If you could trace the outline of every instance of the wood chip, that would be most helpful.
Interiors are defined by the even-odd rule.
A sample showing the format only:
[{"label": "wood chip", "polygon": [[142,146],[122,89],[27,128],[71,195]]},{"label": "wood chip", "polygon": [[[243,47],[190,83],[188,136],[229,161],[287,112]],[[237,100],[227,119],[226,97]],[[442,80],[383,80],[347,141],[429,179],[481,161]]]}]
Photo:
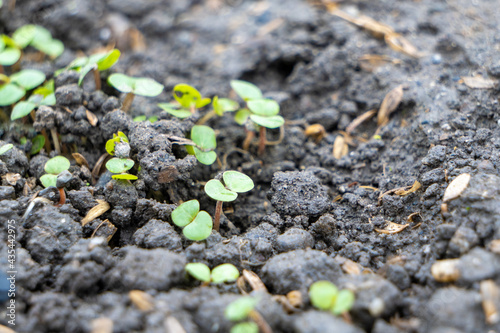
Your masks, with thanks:
[{"label": "wood chip", "polygon": [[348,146],[343,136],[341,135],[337,135],[333,145],[333,155],[335,159],[339,159],[348,154]]},{"label": "wood chip", "polygon": [[437,260],[431,267],[431,273],[434,278],[437,282],[447,283],[454,282],[458,280],[460,276],[460,272],[458,267],[459,259],[446,259],[442,260]]},{"label": "wood chip", "polygon": [[493,325],[500,322],[500,316],[498,308],[500,301],[500,290],[493,280],[485,280],[480,282],[480,292],[482,300],[482,305],[485,315],[487,325]]},{"label": "wood chip", "polygon": [[245,279],[246,281],[251,287],[254,291],[263,291],[267,293],[267,289],[265,285],[257,274],[251,271],[244,269],[242,273],[242,275]]},{"label": "wood chip", "polygon": [[110,209],[110,205],[105,200],[97,199],[95,200],[99,203],[97,205],[93,207],[88,211],[86,215],[81,221],[82,226],[84,226],[88,223],[92,221],[103,214],[108,210]]},{"label": "wood chip", "polygon": [[178,179],[178,177],[180,174],[177,169],[174,165],[171,165],[164,168],[159,172],[158,177],[158,183],[162,184],[166,183],[170,183]]},{"label": "wood chip", "polygon": [[401,196],[405,196],[416,191],[420,188],[421,188],[421,184],[417,181],[415,181],[413,185],[412,185],[410,189],[406,190],[402,189],[396,191],[395,194]]},{"label": "wood chip", "polygon": [[447,202],[455,199],[459,197],[465,190],[468,186],[471,178],[470,174],[465,173],[456,177],[447,187],[444,194],[443,198],[443,202]]},{"label": "wood chip", "polygon": [[113,322],[110,318],[104,317],[103,317],[92,320],[91,325],[91,333],[112,333],[113,331]]},{"label": "wood chip", "polygon": [[400,232],[407,228],[410,225],[408,224],[403,225],[387,221],[385,221],[389,223],[384,227],[386,228],[382,229],[374,228],[375,231],[379,233],[388,234],[395,234]]},{"label": "wood chip", "polygon": [[108,243],[116,232],[117,228],[107,219],[105,221],[101,222],[91,235],[91,238],[100,237],[101,237],[105,238]]},{"label": "wood chip", "polygon": [[83,165],[87,167],[90,171],[90,167],[85,157],[79,153],[72,153],[73,158],[74,158],[78,165],[82,166]]},{"label": "wood chip", "polygon": [[306,136],[314,138],[316,143],[319,143],[326,135],[326,131],[324,127],[320,124],[314,124],[307,127],[304,132]]},{"label": "wood chip", "polygon": [[385,97],[381,105],[377,115],[377,123],[378,127],[384,126],[388,123],[390,114],[397,109],[403,97],[403,85],[400,85],[390,91]]},{"label": "wood chip", "polygon": [[495,239],[497,240],[492,240],[490,244],[489,245],[489,250],[494,253],[496,254],[500,254],[500,239]]},{"label": "wood chip", "polygon": [[484,78],[483,77],[478,75],[479,76],[469,77],[463,77],[461,78],[463,82],[467,87],[475,89],[492,89],[496,87],[499,83],[499,81],[497,80],[488,79]]},{"label": "wood chip", "polygon": [[153,310],[154,308],[154,300],[152,296],[143,291],[139,290],[131,290],[129,293],[129,297],[132,303],[140,310],[144,312],[148,312]]},{"label": "wood chip", "polygon": [[164,322],[165,331],[169,333],[186,333],[186,331],[175,317],[171,316],[167,316],[167,317]]},{"label": "wood chip", "polygon": [[110,156],[108,153],[103,153],[105,154],[102,154],[96,163],[93,169],[92,170],[92,174],[93,180],[98,179],[102,166],[104,163]]},{"label": "wood chip", "polygon": [[346,133],[351,134],[354,130],[356,128],[362,123],[368,120],[374,116],[377,112],[377,111],[378,110],[375,109],[368,111],[357,117],[346,127]]},{"label": "wood chip", "polygon": [[288,301],[293,307],[298,308],[302,306],[303,302],[303,300],[301,292],[297,290],[294,290],[287,293],[286,297]]},{"label": "wood chip", "polygon": [[97,125],[98,121],[98,119],[96,115],[95,114],[88,110],[86,110],[86,114],[88,122],[94,127]]}]

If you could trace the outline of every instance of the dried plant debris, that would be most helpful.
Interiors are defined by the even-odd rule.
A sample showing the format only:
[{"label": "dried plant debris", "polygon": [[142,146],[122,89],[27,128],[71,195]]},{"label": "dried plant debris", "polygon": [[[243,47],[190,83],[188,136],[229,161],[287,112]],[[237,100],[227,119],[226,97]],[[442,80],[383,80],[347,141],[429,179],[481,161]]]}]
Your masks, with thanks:
[{"label": "dried plant debris", "polygon": [[496,254],[500,254],[500,239],[495,239],[494,241],[493,239],[489,245],[489,250],[494,253]]},{"label": "dried plant debris", "polygon": [[116,233],[117,229],[110,221],[106,219],[106,220],[100,223],[94,231],[91,236],[92,238],[97,237],[101,237],[105,238],[108,243],[114,235]]},{"label": "dried plant debris", "polygon": [[493,280],[485,280],[480,282],[480,292],[482,300],[482,305],[485,315],[486,323],[489,325],[493,325],[500,322],[499,305],[500,307],[500,290]]},{"label": "dried plant debris", "polygon": [[109,318],[105,317],[101,317],[93,320],[92,320],[91,324],[92,330],[91,328],[91,333],[112,333],[113,331],[113,321]]},{"label": "dried plant debris", "polygon": [[390,57],[385,55],[371,54],[366,54],[359,58],[359,64],[361,68],[365,71],[370,72],[372,72],[379,67],[388,64],[402,64],[401,60],[393,58]]},{"label": "dried plant debris", "polygon": [[379,233],[386,234],[395,234],[400,232],[407,228],[409,225],[410,224],[405,224],[405,225],[394,223],[386,220],[387,224],[383,229],[374,228],[375,231]]},{"label": "dried plant debris", "polygon": [[152,296],[145,292],[140,290],[131,290],[129,293],[129,297],[132,303],[140,310],[144,312],[148,312],[153,310],[154,308],[154,300]]},{"label": "dried plant debris", "polygon": [[94,127],[97,125],[98,121],[98,119],[96,115],[95,114],[88,110],[86,110],[86,114],[88,122]]},{"label": "dried plant debris", "polygon": [[338,135],[335,140],[333,146],[333,155],[335,159],[339,159],[348,154],[348,145],[343,135]]},{"label": "dried plant debris", "polygon": [[377,124],[379,128],[386,125],[388,123],[390,114],[395,111],[401,102],[403,95],[403,85],[400,85],[390,91],[385,97],[381,105],[377,115]]},{"label": "dried plant debris", "polygon": [[[237,281],[237,285],[241,293],[245,295],[251,292],[252,291],[262,291],[266,293],[268,293],[267,288],[258,275],[251,271],[244,269],[241,276],[239,277]],[[249,291],[246,290],[246,285],[250,286],[251,290]]]},{"label": "dried plant debris", "polygon": [[90,171],[90,167],[88,163],[88,162],[84,156],[79,153],[73,153],[72,155],[75,160],[76,161],[78,165],[87,167]]},{"label": "dried plant debris", "polygon": [[416,191],[421,188],[421,186],[420,182],[417,181],[416,180],[409,190],[401,189],[399,189],[395,191],[395,194],[401,196],[405,196]]},{"label": "dried plant debris", "polygon": [[434,278],[437,282],[448,283],[457,281],[460,277],[459,263],[459,259],[446,259],[442,260],[437,260],[431,267],[431,273]]},{"label": "dried plant debris", "polygon": [[467,77],[462,77],[461,80],[467,87],[474,89],[492,89],[498,86],[499,82],[498,80],[488,79],[478,75],[479,76]]},{"label": "dried plant debris", "polygon": [[92,221],[103,214],[108,210],[110,209],[110,205],[105,200],[97,199],[95,200],[99,203],[98,204],[89,210],[86,215],[81,221],[82,226],[84,226],[88,223]]},{"label": "dried plant debris", "polygon": [[377,113],[377,109],[372,109],[355,118],[346,128],[346,133],[350,134],[361,124],[366,121],[370,119]]},{"label": "dried plant debris", "polygon": [[443,202],[445,203],[449,201],[453,200],[459,197],[465,190],[468,186],[471,178],[470,174],[465,173],[456,177],[448,186],[445,191],[443,198]]},{"label": "dried plant debris", "polygon": [[166,332],[173,333],[186,333],[186,331],[182,326],[178,320],[174,317],[173,316],[169,316],[165,319],[164,324],[164,325]]},{"label": "dried plant debris", "polygon": [[316,143],[319,143],[326,135],[326,131],[324,127],[320,124],[312,124],[314,125],[309,125],[305,130],[304,132],[306,136],[311,137],[315,140]]}]

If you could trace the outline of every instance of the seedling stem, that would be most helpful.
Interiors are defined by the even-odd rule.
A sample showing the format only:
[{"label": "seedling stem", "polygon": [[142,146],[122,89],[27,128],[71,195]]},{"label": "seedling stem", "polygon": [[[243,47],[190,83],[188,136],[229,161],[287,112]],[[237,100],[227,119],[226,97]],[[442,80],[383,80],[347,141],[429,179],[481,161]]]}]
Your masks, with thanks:
[{"label": "seedling stem", "polygon": [[219,231],[220,219],[220,218],[222,214],[223,202],[221,201],[217,201],[215,210],[214,221],[214,228],[217,232]]},{"label": "seedling stem", "polygon": [[266,145],[266,128],[263,126],[261,126],[259,132],[259,138],[258,155],[260,156],[264,153]]},{"label": "seedling stem", "polygon": [[100,73],[98,68],[94,68],[93,71],[95,83],[96,90],[101,90],[101,78]]},{"label": "seedling stem", "polygon": [[127,113],[131,106],[135,96],[133,92],[128,92],[126,96],[123,103],[122,108],[122,110]]}]

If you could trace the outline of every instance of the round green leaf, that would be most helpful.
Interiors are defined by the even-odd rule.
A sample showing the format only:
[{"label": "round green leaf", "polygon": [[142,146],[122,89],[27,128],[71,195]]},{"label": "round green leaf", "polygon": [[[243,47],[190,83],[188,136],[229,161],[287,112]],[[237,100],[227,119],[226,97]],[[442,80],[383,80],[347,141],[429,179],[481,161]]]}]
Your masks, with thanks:
[{"label": "round green leaf", "polygon": [[14,47],[9,47],[5,49],[0,53],[0,65],[6,66],[10,66],[16,63],[19,59],[21,55],[21,53],[19,49]]},{"label": "round green leaf", "polygon": [[254,188],[254,183],[252,179],[246,175],[242,173],[235,171],[225,171],[223,177],[224,183],[229,190],[240,193],[248,192]]},{"label": "round green leaf", "polygon": [[189,275],[190,275],[196,279],[205,282],[210,282],[211,277],[210,276],[210,270],[208,266],[202,263],[188,263],[185,267],[185,269]]},{"label": "round green leaf", "polygon": [[52,40],[52,36],[49,30],[41,26],[37,25],[35,25],[34,37],[31,43],[44,42],[48,42]]},{"label": "round green leaf", "polygon": [[193,87],[187,84],[182,83],[176,85],[173,90],[173,96],[180,105],[185,108],[189,109],[194,106],[202,100],[202,97],[199,91]]},{"label": "round green leaf", "polygon": [[213,199],[218,201],[229,202],[233,201],[237,198],[238,194],[225,188],[223,184],[218,180],[213,179],[209,181],[205,185],[204,189],[207,195],[211,197]]},{"label": "round green leaf", "polygon": [[15,120],[27,116],[31,111],[35,109],[37,105],[35,103],[27,101],[22,101],[18,103],[14,106],[14,107],[11,114],[11,120]]},{"label": "round green leaf", "polygon": [[183,232],[184,236],[190,240],[197,241],[203,240],[210,236],[212,230],[213,224],[211,216],[205,211],[200,211],[195,218],[191,223],[184,227]]},{"label": "round green leaf", "polygon": [[205,165],[211,165],[216,161],[217,157],[217,155],[215,151],[211,151],[205,152],[200,150],[196,147],[190,146],[186,146],[186,148],[190,147],[193,151],[195,156],[199,162]]},{"label": "round green leaf", "polygon": [[37,39],[35,38],[31,44],[33,47],[46,54],[53,58],[56,58],[61,55],[64,51],[64,45],[60,40],[54,39],[45,40]]},{"label": "round green leaf", "polygon": [[51,187],[55,187],[57,182],[57,175],[51,174],[46,174],[42,176],[41,175],[40,180],[43,186],[47,188],[53,186]]},{"label": "round green leaf", "polygon": [[246,319],[251,311],[256,307],[257,301],[254,297],[245,296],[247,297],[242,297],[235,301],[229,304],[226,308],[224,314],[227,319],[233,321],[238,321]]},{"label": "round green leaf", "polygon": [[239,125],[243,125],[247,120],[251,113],[248,109],[242,109],[235,113],[234,119]]},{"label": "round green leaf", "polygon": [[97,61],[98,69],[99,71],[103,71],[108,69],[114,65],[118,60],[121,54],[119,50],[118,49],[114,49],[106,53],[103,57],[98,60]]},{"label": "round green leaf", "polygon": [[284,123],[284,118],[278,115],[274,116],[266,117],[268,116],[263,116],[252,114],[251,116],[250,114],[250,119],[257,124],[264,127],[272,129],[281,127]]},{"label": "round green leaf", "polygon": [[242,99],[246,101],[254,99],[258,99],[262,98],[262,93],[260,89],[258,87],[251,83],[246,81],[238,80],[231,80],[230,84],[232,88]]},{"label": "round green leaf", "polygon": [[48,174],[52,174],[57,175],[63,171],[68,170],[70,166],[70,161],[66,158],[63,156],[57,156],[48,160],[45,165],[45,170]]},{"label": "round green leaf", "polygon": [[130,159],[126,158],[117,158],[115,157],[111,159],[106,163],[106,168],[112,173],[120,174],[125,172],[132,168],[134,165],[134,161]]},{"label": "round green leaf", "polygon": [[217,284],[236,281],[240,275],[238,270],[234,265],[227,263],[226,264],[222,264],[216,267],[212,270],[212,282],[216,284]]},{"label": "round green leaf", "polygon": [[7,106],[13,104],[21,99],[25,94],[26,93],[24,89],[20,87],[15,84],[8,83],[0,87],[0,106]]},{"label": "round green leaf", "polygon": [[346,312],[350,311],[353,305],[355,300],[355,296],[353,292],[352,291],[347,289],[342,289],[338,294],[336,298],[335,303],[332,309],[331,310],[335,315],[339,315]]},{"label": "round green leaf", "polygon": [[131,174],[125,173],[121,173],[123,174],[112,175],[112,179],[130,180],[136,180],[139,178],[136,176]]},{"label": "round green leaf", "polygon": [[14,41],[19,47],[24,48],[30,44],[33,39],[35,35],[36,27],[35,25],[25,25],[19,28],[13,33],[12,38]]},{"label": "round green leaf", "polygon": [[124,93],[128,93],[133,91],[134,89],[135,83],[135,79],[123,74],[119,73],[113,73],[115,74],[111,74],[108,78],[108,83],[116,89]]},{"label": "round green leaf", "polygon": [[134,94],[149,97],[154,97],[158,95],[163,91],[164,87],[163,85],[150,78],[136,78],[135,85],[133,90]]},{"label": "round green leaf", "polygon": [[5,153],[11,149],[13,148],[13,144],[6,144],[0,147],[0,155],[4,154]]},{"label": "round green leaf", "polygon": [[45,81],[45,74],[41,71],[30,69],[25,69],[10,76],[11,82],[19,85],[27,90],[30,90],[36,87]]},{"label": "round green leaf", "polygon": [[192,115],[192,114],[189,110],[185,109],[177,109],[178,105],[177,105],[170,103],[159,103],[158,106],[168,113],[171,114],[176,117],[182,119],[186,118]]},{"label": "round green leaf", "polygon": [[44,147],[45,143],[45,138],[44,136],[39,134],[40,135],[36,135],[32,140],[32,145],[30,153],[32,155],[39,153],[42,148]]},{"label": "round green leaf", "polygon": [[198,145],[200,149],[205,151],[208,150],[212,150],[216,148],[216,138],[215,131],[211,128],[207,126],[203,125],[194,125],[191,130],[191,140]]},{"label": "round green leaf", "polygon": [[278,114],[280,109],[279,105],[276,101],[269,99],[258,99],[254,100],[249,100],[247,103],[248,108],[255,114],[265,116],[273,116]]},{"label": "round green leaf", "polygon": [[225,98],[220,98],[219,100],[218,96],[215,96],[212,102],[214,110],[217,115],[222,116],[225,112],[229,112],[236,111],[239,107],[239,103],[233,100]]},{"label": "round green leaf", "polygon": [[230,333],[259,333],[259,329],[257,324],[254,322],[248,321],[250,322],[245,322],[239,323],[235,325],[231,328]]},{"label": "round green leaf", "polygon": [[338,294],[338,289],[335,285],[328,281],[319,281],[312,284],[309,290],[309,294],[312,305],[322,310],[330,310],[335,303],[335,300]]},{"label": "round green leaf", "polygon": [[193,221],[198,214],[200,210],[200,206],[198,200],[190,200],[185,202],[180,205],[172,212],[171,217],[174,224],[180,227],[184,227]]}]

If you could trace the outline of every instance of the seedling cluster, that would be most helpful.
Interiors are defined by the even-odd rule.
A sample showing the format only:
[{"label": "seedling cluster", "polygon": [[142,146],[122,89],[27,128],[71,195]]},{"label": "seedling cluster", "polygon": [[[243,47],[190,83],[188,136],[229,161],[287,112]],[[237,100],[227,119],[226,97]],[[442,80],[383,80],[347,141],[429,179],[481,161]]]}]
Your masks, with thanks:
[{"label": "seedling cluster", "polygon": [[202,108],[210,103],[211,99],[202,97],[201,93],[193,87],[187,84],[181,83],[183,84],[177,84],[173,89],[173,96],[178,104],[174,103],[159,103],[158,106],[168,113],[173,115],[178,118],[183,119],[188,117],[195,113],[198,109]]},{"label": "seedling cluster", "polygon": [[107,141],[106,146],[106,150],[111,156],[115,156],[106,163],[106,167],[112,174],[113,172],[112,179],[131,180],[135,180],[139,177],[126,172],[134,166],[135,162],[131,159],[129,157],[130,150],[129,141],[126,135],[122,132],[117,132],[119,133],[113,134],[113,138]]},{"label": "seedling cluster", "polygon": [[66,69],[77,70],[80,74],[78,84],[81,85],[86,75],[91,71],[93,71],[94,75],[96,90],[101,90],[101,81],[100,72],[107,70],[110,68],[118,61],[121,54],[118,49],[114,49],[108,52],[94,54],[88,57],[81,57],[76,59],[69,64]]},{"label": "seedling cluster", "polygon": [[240,275],[238,269],[233,265],[228,263],[222,264],[214,268],[210,272],[210,268],[206,265],[202,263],[190,263],[185,266],[187,273],[196,279],[205,283],[221,284],[223,283],[236,281]]},{"label": "seedling cluster", "polygon": [[33,89],[45,81],[45,75],[41,71],[30,69],[25,69],[11,75],[10,77],[0,73],[0,106],[8,106],[17,102],[23,98],[29,90]]},{"label": "seedling cluster", "polygon": [[339,291],[337,287],[332,283],[328,281],[317,281],[310,286],[309,294],[312,305],[321,310],[332,312],[335,315],[340,315],[349,311],[353,306],[355,299],[354,293],[351,290],[345,289]]},{"label": "seedling cluster", "polygon": [[256,298],[248,296],[244,296],[233,302],[228,305],[225,310],[224,314],[227,319],[234,322],[239,322],[231,328],[231,333],[258,333],[259,329],[258,325],[253,321],[249,320],[255,312],[255,307],[259,301]]}]

